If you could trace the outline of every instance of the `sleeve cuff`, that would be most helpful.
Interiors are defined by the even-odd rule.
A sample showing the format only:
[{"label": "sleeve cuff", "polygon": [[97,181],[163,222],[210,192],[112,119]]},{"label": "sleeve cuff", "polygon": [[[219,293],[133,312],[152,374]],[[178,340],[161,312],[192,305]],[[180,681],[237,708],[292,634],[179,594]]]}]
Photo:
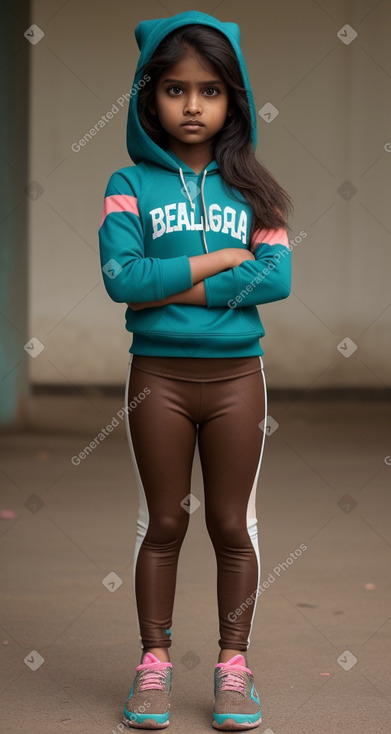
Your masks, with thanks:
[{"label": "sleeve cuff", "polygon": [[160,259],[162,290],[162,298],[179,293],[192,287],[193,285],[189,258],[185,255],[182,256],[168,259]]},{"label": "sleeve cuff", "polygon": [[236,268],[234,268],[227,271],[224,271],[204,280],[205,292],[207,304],[209,308],[226,306],[228,308],[230,300],[235,298],[236,293],[240,285],[239,275]]}]

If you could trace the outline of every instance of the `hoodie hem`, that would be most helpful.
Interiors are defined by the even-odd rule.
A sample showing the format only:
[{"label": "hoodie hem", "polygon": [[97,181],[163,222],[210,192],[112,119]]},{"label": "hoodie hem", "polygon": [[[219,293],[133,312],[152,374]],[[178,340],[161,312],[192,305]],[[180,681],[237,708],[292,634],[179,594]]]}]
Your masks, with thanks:
[{"label": "hoodie hem", "polygon": [[254,340],[239,338],[235,340],[230,336],[229,341],[221,340],[214,338],[213,343],[205,343],[204,337],[197,340],[193,337],[188,340],[178,338],[178,335],[170,339],[165,339],[161,337],[151,337],[141,334],[134,334],[132,344],[129,350],[130,354],[137,354],[147,356],[187,357],[226,358],[239,357],[262,356],[264,353],[258,339]]}]

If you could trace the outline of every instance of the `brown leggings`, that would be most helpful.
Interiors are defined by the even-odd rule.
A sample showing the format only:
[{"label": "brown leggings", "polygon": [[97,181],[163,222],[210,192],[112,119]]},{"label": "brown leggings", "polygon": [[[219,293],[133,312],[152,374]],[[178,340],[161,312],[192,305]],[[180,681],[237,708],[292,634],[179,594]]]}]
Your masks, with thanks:
[{"label": "brown leggings", "polygon": [[170,639],[179,552],[187,530],[191,511],[191,476],[196,440],[198,444],[204,487],[205,522],[217,559],[217,594],[220,638],[218,642],[221,649],[248,650],[260,579],[260,569],[255,502],[257,484],[263,451],[265,434],[260,425],[267,413],[267,392],[261,357],[227,358],[186,358],[150,357],[130,354],[124,404],[127,411],[126,430],[138,485],[139,501],[133,575],[141,648],[171,647]]}]

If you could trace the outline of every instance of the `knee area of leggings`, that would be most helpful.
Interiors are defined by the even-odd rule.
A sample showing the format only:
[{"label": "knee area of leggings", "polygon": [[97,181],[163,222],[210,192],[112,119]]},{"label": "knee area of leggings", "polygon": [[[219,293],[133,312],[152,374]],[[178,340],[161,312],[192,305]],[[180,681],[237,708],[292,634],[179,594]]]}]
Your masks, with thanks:
[{"label": "knee area of leggings", "polygon": [[162,514],[157,517],[150,517],[147,535],[145,539],[147,542],[166,543],[173,543],[182,540],[185,536],[189,521],[189,517],[188,513],[180,513],[175,515],[167,514]]},{"label": "knee area of leggings", "polygon": [[212,540],[215,538],[220,541],[226,538],[232,543],[242,547],[249,539],[246,523],[241,523],[239,518],[231,515],[218,517],[206,516],[206,525],[208,533]]}]

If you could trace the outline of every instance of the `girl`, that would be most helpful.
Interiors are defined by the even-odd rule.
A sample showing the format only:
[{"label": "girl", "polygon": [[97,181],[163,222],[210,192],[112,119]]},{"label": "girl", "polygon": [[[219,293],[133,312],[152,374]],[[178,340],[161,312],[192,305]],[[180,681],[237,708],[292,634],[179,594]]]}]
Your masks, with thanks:
[{"label": "girl", "polygon": [[260,575],[255,496],[264,445],[267,402],[260,338],[265,334],[256,305],[287,298],[291,285],[291,254],[286,231],[291,199],[253,155],[256,145],[256,111],[239,42],[239,26],[193,10],[163,19],[142,21],[134,31],[141,53],[130,95],[127,134],[128,153],[135,164],[112,173],[107,186],[99,232],[100,255],[105,288],[114,301],[127,304],[126,329],[133,333],[126,384],[127,435],[138,482],[139,504],[133,578],[142,654],[123,713],[123,723],[130,727],[163,728],[169,725],[172,666],[169,653],[178,557],[192,510],[190,482],[196,440],[198,444],[204,484],[206,525],[216,554],[220,652],[214,671],[213,727],[220,730],[249,729],[261,724],[261,707],[246,656],[255,612]]}]

